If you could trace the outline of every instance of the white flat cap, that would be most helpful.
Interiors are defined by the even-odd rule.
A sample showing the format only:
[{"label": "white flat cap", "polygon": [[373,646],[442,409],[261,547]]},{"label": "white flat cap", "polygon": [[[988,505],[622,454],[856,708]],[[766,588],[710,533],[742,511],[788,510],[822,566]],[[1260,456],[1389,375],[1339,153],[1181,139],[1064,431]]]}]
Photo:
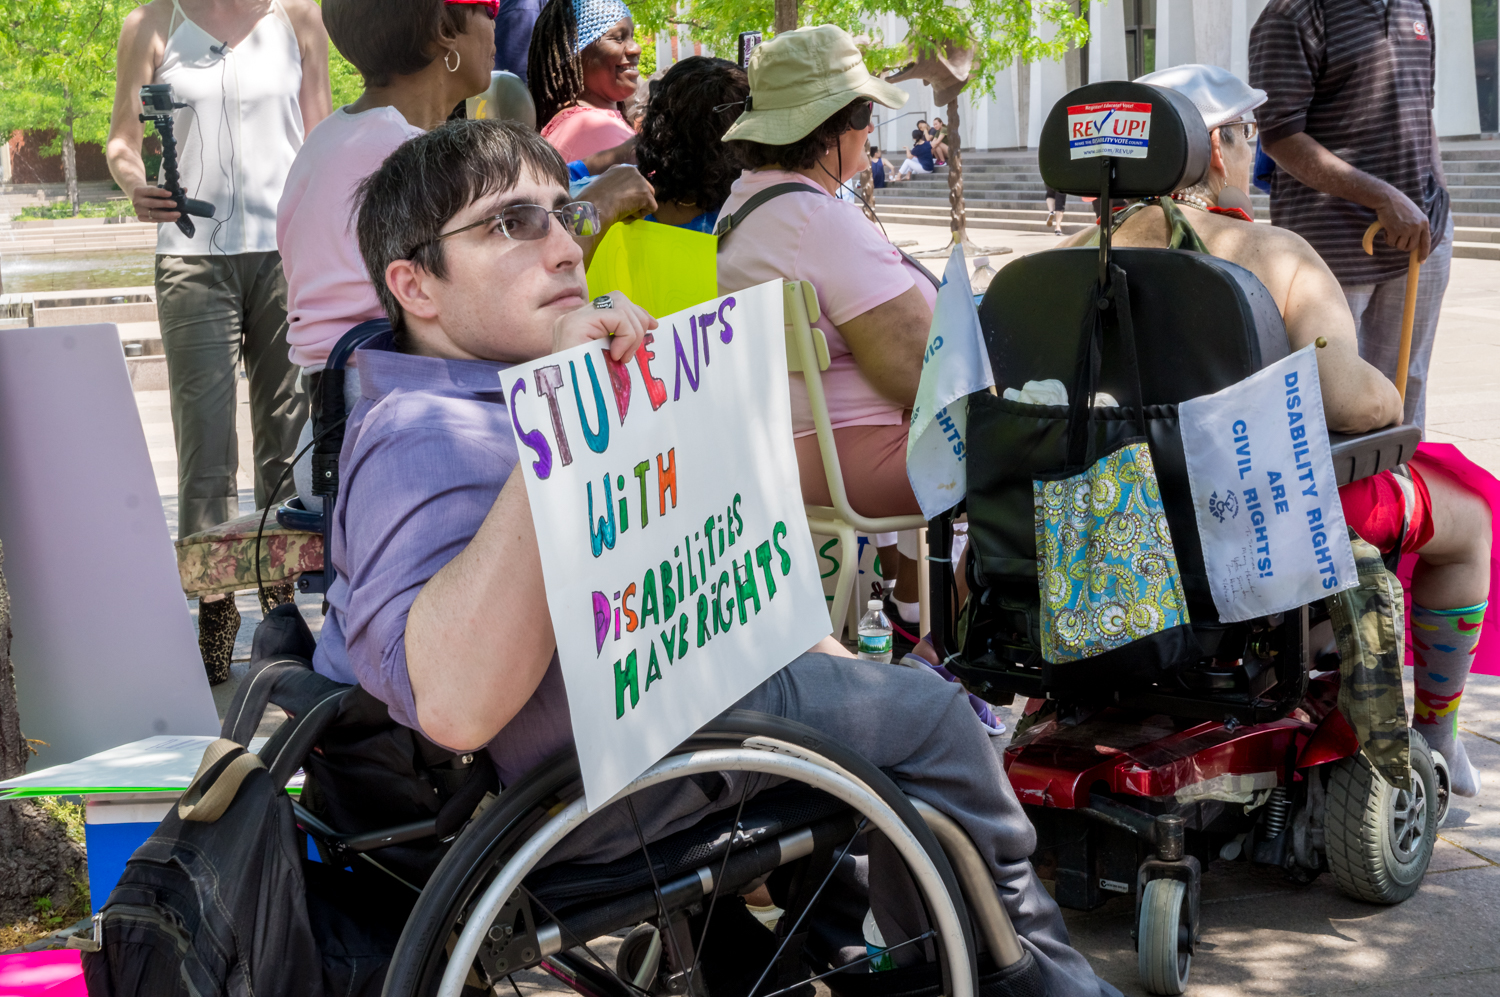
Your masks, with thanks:
[{"label": "white flat cap", "polygon": [[1153,85],[1178,91],[1191,100],[1200,111],[1209,129],[1250,116],[1250,112],[1267,101],[1266,91],[1251,87],[1229,71],[1217,66],[1200,64],[1186,64],[1146,74],[1133,82]]}]

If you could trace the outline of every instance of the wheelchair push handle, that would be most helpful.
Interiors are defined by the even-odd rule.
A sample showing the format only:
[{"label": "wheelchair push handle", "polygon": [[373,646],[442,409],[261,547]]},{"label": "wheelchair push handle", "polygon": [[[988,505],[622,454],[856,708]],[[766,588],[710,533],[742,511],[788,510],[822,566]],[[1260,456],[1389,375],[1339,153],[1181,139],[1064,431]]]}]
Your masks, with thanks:
[{"label": "wheelchair push handle", "polygon": [[[1405,399],[1421,261],[1418,256],[1418,251],[1414,248],[1410,253],[1396,375],[1394,381],[1403,404]],[[1368,226],[1362,238],[1362,246],[1367,255],[1374,255],[1374,236],[1384,227],[1381,222],[1375,221]]]}]

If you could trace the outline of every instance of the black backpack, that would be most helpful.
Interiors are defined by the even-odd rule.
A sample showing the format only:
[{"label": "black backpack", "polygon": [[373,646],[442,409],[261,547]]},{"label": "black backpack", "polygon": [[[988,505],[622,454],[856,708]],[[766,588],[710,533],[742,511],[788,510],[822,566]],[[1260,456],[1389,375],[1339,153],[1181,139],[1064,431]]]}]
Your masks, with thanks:
[{"label": "black backpack", "polygon": [[[219,739],[209,747],[191,786],[149,839],[134,854],[99,915],[95,944],[84,944],[83,967],[90,997],[250,997],[254,995],[380,995],[389,961],[422,882],[497,779],[486,754],[456,757],[390,720],[383,705],[361,689],[318,676],[308,664],[313,642],[293,604],[270,612],[256,634],[255,662],[231,705]],[[346,837],[425,821],[433,825],[430,835],[372,853],[347,848]],[[292,716],[256,754],[246,748],[269,701]],[[284,786],[304,762],[309,773],[302,800],[317,807],[297,814]],[[322,862],[309,861],[307,830],[321,829],[314,837]]]}]

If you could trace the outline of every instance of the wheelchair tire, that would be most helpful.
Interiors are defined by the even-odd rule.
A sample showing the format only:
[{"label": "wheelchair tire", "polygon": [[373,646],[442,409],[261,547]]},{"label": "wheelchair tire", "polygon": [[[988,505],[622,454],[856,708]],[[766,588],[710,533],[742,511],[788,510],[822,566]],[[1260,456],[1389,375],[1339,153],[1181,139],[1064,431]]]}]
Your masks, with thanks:
[{"label": "wheelchair tire", "polygon": [[1362,753],[1335,763],[1329,778],[1325,832],[1328,863],[1339,890],[1354,898],[1377,904],[1399,904],[1417,891],[1428,867],[1437,836],[1440,797],[1437,771],[1429,748],[1420,736],[1411,736],[1412,788],[1401,791],[1382,779]]},{"label": "wheelchair tire", "polygon": [[1191,928],[1189,924],[1186,883],[1180,880],[1163,878],[1147,881],[1141,903],[1138,927],[1138,971],[1142,985],[1149,993],[1159,995],[1179,995],[1184,992],[1190,970],[1192,956],[1189,950]]},{"label": "wheelchair tire", "polygon": [[[386,978],[383,997],[429,997],[436,994],[463,917],[485,891],[497,871],[549,817],[583,794],[577,759],[570,749],[545,763],[506,791],[462,832],[428,882],[406,924]],[[690,739],[675,755],[690,751],[742,745],[748,738],[768,738],[789,743],[821,755],[856,778],[904,822],[940,877],[946,895],[942,900],[958,916],[973,994],[977,962],[972,927],[955,874],[939,843],[919,814],[888,776],[862,758],[805,727],[777,717],[735,711]],[[464,997],[486,993],[477,974],[471,970]],[[938,948],[946,993],[949,967],[942,943]]]}]

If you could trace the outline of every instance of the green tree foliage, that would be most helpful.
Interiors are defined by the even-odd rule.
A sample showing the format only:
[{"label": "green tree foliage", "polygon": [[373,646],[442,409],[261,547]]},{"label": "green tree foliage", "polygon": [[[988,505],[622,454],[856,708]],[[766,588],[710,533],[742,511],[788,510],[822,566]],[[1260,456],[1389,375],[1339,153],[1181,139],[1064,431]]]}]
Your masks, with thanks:
[{"label": "green tree foliage", "polygon": [[78,202],[75,146],[78,141],[102,143],[107,135],[113,98],[115,47],[123,17],[136,6],[135,0],[0,0],[0,135],[17,129],[56,130],[59,138],[47,153],[62,151],[70,201],[76,207]]},{"label": "green tree foliage", "polygon": [[[329,71],[332,96],[332,107],[336,109],[357,100],[363,90],[363,81],[358,71],[342,56],[330,40],[329,49]],[[318,0],[320,6],[324,0]]]},{"label": "green tree foliage", "polygon": [[[915,61],[912,38],[974,46],[973,88],[981,93],[993,93],[993,74],[1017,60],[1028,62],[1060,57],[1068,49],[1088,40],[1087,0],[1076,6],[1068,0],[971,0],[959,6],[940,0],[801,0],[796,21],[801,26],[831,23],[844,28],[864,42],[865,61],[872,72],[884,72]],[[676,0],[636,0],[631,5],[638,33],[654,33],[678,25],[687,27],[691,37],[732,58],[738,33],[760,30],[770,37],[775,11],[775,0],[696,0],[690,4]],[[871,27],[883,14],[894,14],[906,22],[910,33],[904,38],[886,38]]]}]

